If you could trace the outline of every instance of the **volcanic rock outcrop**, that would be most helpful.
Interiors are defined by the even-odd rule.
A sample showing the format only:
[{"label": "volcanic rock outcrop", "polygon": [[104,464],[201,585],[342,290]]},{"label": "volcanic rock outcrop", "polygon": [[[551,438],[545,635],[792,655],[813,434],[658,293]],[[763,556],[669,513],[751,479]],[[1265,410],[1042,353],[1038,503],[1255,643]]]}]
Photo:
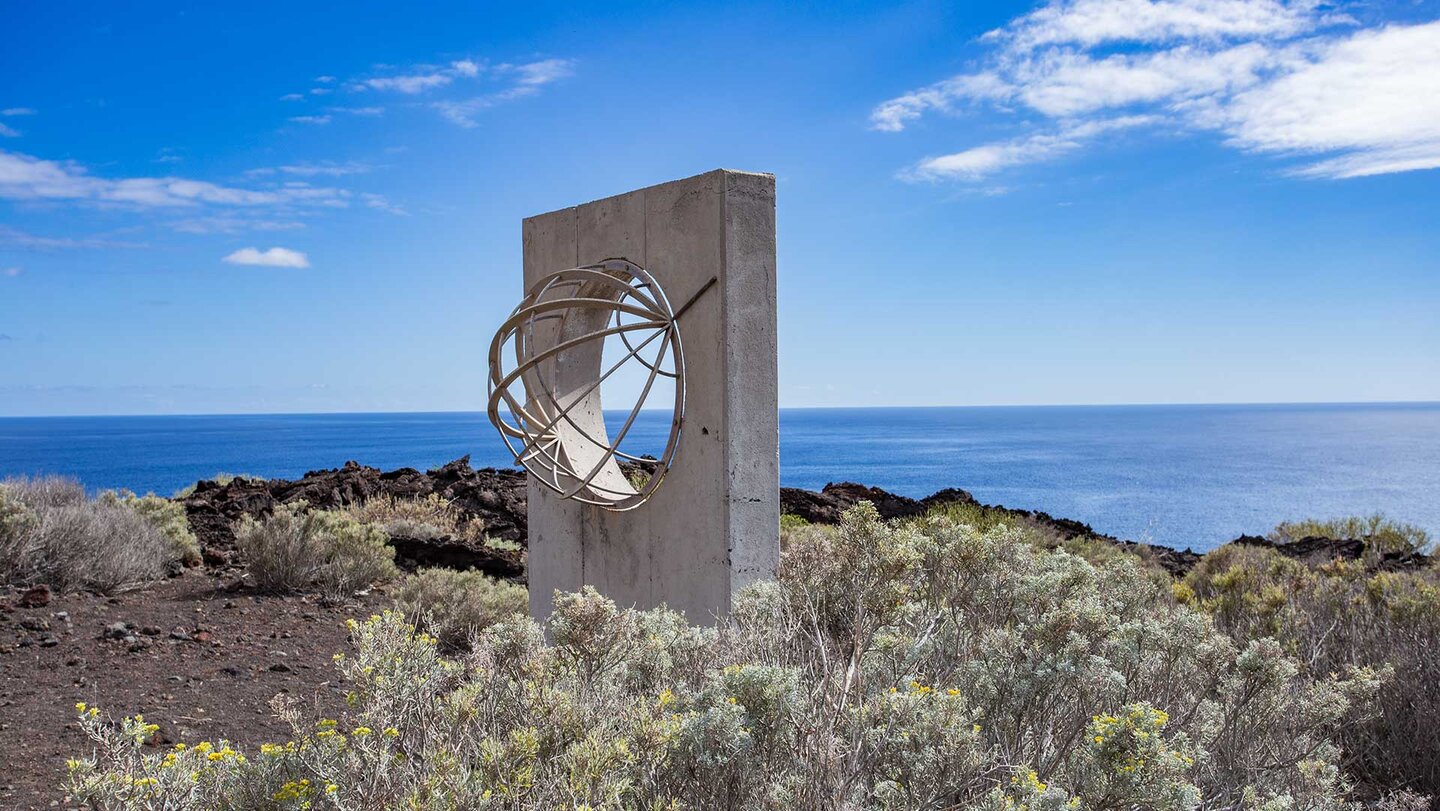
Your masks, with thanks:
[{"label": "volcanic rock outcrop", "polygon": [[[336,469],[312,471],[297,480],[237,478],[226,483],[203,481],[181,500],[210,565],[226,565],[234,556],[234,525],[240,518],[266,516],[278,505],[304,501],[313,508],[328,509],[360,503],[375,497],[417,498],[436,493],[453,503],[466,517],[483,519],[488,537],[523,544],[526,540],[526,475],[518,469],[472,468],[467,456],[424,473],[409,467],[386,472],[351,461]],[[852,482],[829,483],[819,491],[781,487],[781,511],[818,524],[837,524],[843,512],[863,500],[874,504],[882,517],[889,519],[920,516],[937,505],[949,503],[969,504],[1000,512],[1013,520],[1041,528],[1061,542],[1083,537],[1118,545],[1145,558],[1174,576],[1183,576],[1200,560],[1200,553],[1133,542],[1098,532],[1086,523],[1034,511],[981,504],[967,491],[950,487],[920,500]],[[469,540],[442,536],[433,538],[391,537],[399,565],[408,569],[426,566],[478,569],[499,577],[523,578],[522,554]],[[1335,559],[1363,559],[1368,539],[1307,538],[1285,544],[1254,536],[1242,536],[1231,543],[1271,547],[1283,555],[1316,566]],[[1395,570],[1425,566],[1429,558],[1413,553],[1382,556],[1377,568]]]}]

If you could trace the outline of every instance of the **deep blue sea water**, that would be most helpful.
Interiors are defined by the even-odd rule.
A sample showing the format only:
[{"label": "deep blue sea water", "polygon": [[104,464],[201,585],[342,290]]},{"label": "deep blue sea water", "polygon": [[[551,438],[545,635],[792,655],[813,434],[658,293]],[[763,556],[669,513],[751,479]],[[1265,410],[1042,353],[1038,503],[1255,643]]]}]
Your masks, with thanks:
[{"label": "deep blue sea water", "polygon": [[[1281,520],[1381,511],[1440,535],[1440,404],[1351,404],[1343,405],[1274,405],[787,409],[781,412],[781,479],[786,486],[818,488],[831,481],[852,480],[917,497],[951,486],[967,489],[986,502],[1039,510],[1088,522],[1101,531],[1136,540],[1206,549],[1245,533],[1262,533]],[[288,478],[353,459],[379,468],[432,467],[469,453],[476,467],[507,465],[506,451],[482,414],[474,413],[0,418],[0,475],[51,473],[75,477],[93,489],[121,487],[166,494],[220,471]],[[644,413],[632,433],[638,451],[658,452],[668,428],[667,415]]]}]

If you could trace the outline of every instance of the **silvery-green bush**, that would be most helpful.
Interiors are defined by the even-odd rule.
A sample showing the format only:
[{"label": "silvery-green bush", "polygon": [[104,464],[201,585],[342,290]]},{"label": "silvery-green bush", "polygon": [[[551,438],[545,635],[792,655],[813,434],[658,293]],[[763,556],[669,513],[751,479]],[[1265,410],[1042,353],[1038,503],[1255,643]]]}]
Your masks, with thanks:
[{"label": "silvery-green bush", "polygon": [[491,577],[479,571],[460,571],[438,568],[425,568],[405,577],[395,590],[396,605],[411,623],[436,637],[446,650],[458,650],[468,648],[472,637],[493,625],[526,613],[528,606],[528,591],[524,586]]},{"label": "silvery-green bush", "polygon": [[362,523],[344,511],[309,510],[305,502],[277,506],[271,515],[258,519],[244,517],[236,530],[236,546],[255,584],[264,591],[285,592],[315,589],[332,598],[343,598],[376,582],[389,581],[399,574],[393,562],[394,552],[383,529],[373,524]]},{"label": "silvery-green bush", "polygon": [[183,508],[160,498],[107,491],[92,500],[78,482],[58,477],[16,478],[0,481],[0,580],[20,584],[44,583],[61,590],[86,589],[108,592],[162,577],[171,564],[184,560],[198,561],[198,547],[185,521]]},{"label": "silvery-green bush", "polygon": [[[489,627],[465,658],[449,659],[394,611],[353,626],[354,654],[336,657],[341,677],[350,685],[349,708],[339,719],[312,719],[286,699],[275,704],[294,736],[245,755],[207,742],[162,755],[146,752],[135,720],[113,727],[83,708],[80,722],[96,743],[95,756],[73,760],[68,786],[77,798],[108,808],[552,809],[1342,809],[1358,807],[1338,764],[1337,732],[1367,715],[1386,673],[1360,668],[1312,679],[1272,640],[1236,645],[1203,614],[1175,602],[1154,579],[1122,559],[1096,565],[1070,553],[1038,550],[1003,525],[983,531],[941,517],[904,526],[885,524],[864,504],[833,531],[790,532],[779,581],[748,589],[719,627],[695,627],[673,611],[626,611],[592,590],[559,595],[548,627],[521,619]],[[1374,804],[1381,809],[1419,809],[1420,800],[1406,795]]]}]

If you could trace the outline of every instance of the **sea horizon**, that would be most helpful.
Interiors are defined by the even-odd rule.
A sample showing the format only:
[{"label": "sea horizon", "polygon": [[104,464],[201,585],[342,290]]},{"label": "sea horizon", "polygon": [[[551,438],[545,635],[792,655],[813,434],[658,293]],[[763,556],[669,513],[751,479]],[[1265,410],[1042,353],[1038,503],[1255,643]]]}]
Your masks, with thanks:
[{"label": "sea horizon", "polygon": [[[1440,406],[1440,400],[1303,400],[1285,401],[1270,401],[1154,402],[1094,403],[1011,403],[943,405],[859,405],[779,406],[779,411],[813,411],[961,409],[1096,408],[1209,407],[1321,406]],[[444,414],[485,414],[485,409],[413,409],[405,410],[249,411],[100,413],[26,414],[0,414],[0,420],[88,418],[204,417],[298,416]],[[671,409],[665,406],[641,409],[642,413],[662,412],[669,413]]]}]

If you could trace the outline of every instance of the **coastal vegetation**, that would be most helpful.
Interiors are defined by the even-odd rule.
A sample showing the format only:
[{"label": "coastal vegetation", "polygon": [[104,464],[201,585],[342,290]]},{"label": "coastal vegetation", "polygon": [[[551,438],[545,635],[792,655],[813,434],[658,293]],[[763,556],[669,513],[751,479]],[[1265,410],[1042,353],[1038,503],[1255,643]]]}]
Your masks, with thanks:
[{"label": "coastal vegetation", "polygon": [[950,509],[890,522],[862,503],[833,528],[787,518],[780,578],[742,594],[731,617],[712,628],[692,625],[673,612],[624,610],[594,591],[556,595],[556,613],[543,627],[520,615],[524,593],[474,573],[420,572],[397,589],[400,606],[351,627],[354,650],[335,657],[348,709],[334,718],[317,717],[289,698],[273,704],[292,736],[243,753],[221,740],[154,749],[143,718],[112,724],[92,706],[78,711],[95,753],[73,759],[66,785],[74,796],[106,808],[909,808],[1044,809],[1080,808],[1425,809],[1434,789],[1434,652],[1440,636],[1440,594],[1433,567],[1380,571],[1359,560],[1310,565],[1265,548],[1229,544],[1177,580],[1146,559],[1105,543],[1059,539],[1041,526]]},{"label": "coastal vegetation", "polygon": [[[394,559],[401,538],[480,557],[521,554],[519,543],[489,532],[473,505],[505,502],[488,483],[474,492],[380,493],[321,508],[299,496],[233,522],[233,557],[214,549],[215,529],[186,510],[200,502],[105,491],[94,498],[64,479],[13,479],[0,484],[0,573],[9,583],[115,594],[204,562],[239,576],[231,589],[376,606],[377,614],[350,627],[352,647],[335,658],[347,703],[338,716],[286,698],[271,707],[291,732],[262,746],[196,741],[158,747],[151,720],[115,719],[86,703],[77,720],[92,744],[74,757],[63,788],[94,808],[600,808],[1351,809],[1418,811],[1440,792],[1440,579],[1425,532],[1380,516],[1292,522],[1189,559],[1099,536],[1062,519],[955,498],[891,504],[888,520],[868,501],[888,494],[850,486],[859,499],[836,525],[783,516],[781,576],[742,594],[731,617],[713,627],[694,626],[672,611],[628,611],[592,591],[555,595],[556,611],[545,626],[527,619],[525,587],[484,572],[428,564],[403,575]],[[234,484],[251,500],[265,482],[240,480]]]}]

